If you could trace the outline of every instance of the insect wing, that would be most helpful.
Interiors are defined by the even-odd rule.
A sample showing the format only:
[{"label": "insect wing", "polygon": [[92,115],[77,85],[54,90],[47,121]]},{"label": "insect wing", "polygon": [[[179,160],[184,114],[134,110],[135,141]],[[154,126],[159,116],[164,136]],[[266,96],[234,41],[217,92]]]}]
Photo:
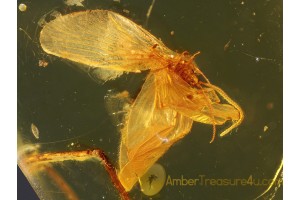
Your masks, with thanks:
[{"label": "insect wing", "polygon": [[[165,69],[159,75],[160,80],[164,80],[166,82],[164,84],[160,84],[157,88],[160,92],[161,96],[160,97],[162,103],[177,111],[183,115],[192,119],[195,121],[208,124],[214,124],[219,125],[223,124],[228,120],[235,120],[239,119],[239,111],[233,106],[229,104],[225,104],[221,103],[219,98],[216,93],[212,88],[204,88],[201,90],[193,88],[180,77],[172,71]],[[162,78],[167,77],[169,78]]]},{"label": "insect wing", "polygon": [[40,34],[40,42],[43,49],[47,53],[92,67],[101,68],[108,70],[112,70],[130,72],[139,72],[143,70],[159,68],[163,67],[163,63],[158,59],[151,58],[152,47],[156,45],[155,50],[164,54],[170,54],[174,53],[166,47],[161,41],[157,39],[147,31],[128,19],[114,12],[103,10],[94,10],[92,11],[85,11],[73,13],[58,17],[44,26]]},{"label": "insect wing", "polygon": [[170,148],[170,146],[183,137],[190,131],[193,121],[189,118],[182,115],[172,109],[161,107],[159,100],[160,92],[157,88],[157,85],[161,84],[160,80],[157,75],[161,70],[154,73],[151,72],[148,76],[139,94],[127,116],[127,122],[122,132],[122,138],[120,146],[120,151],[119,160],[120,170],[118,175],[120,180],[126,189],[130,190],[140,177],[146,173],[149,168]]}]

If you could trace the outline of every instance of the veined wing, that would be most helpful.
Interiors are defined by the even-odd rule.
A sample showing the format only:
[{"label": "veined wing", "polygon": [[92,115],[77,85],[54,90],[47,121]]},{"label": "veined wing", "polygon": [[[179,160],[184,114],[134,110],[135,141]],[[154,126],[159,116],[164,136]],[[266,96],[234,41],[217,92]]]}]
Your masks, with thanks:
[{"label": "veined wing", "polygon": [[163,55],[176,54],[167,48],[163,43],[148,32],[130,20],[116,13],[105,10],[92,10],[73,13],[58,17],[44,26],[40,34],[40,43],[45,52],[89,66],[111,70],[130,72],[139,72],[142,70],[160,68],[164,66],[164,59],[154,59],[151,57],[152,47],[156,45],[155,50]]},{"label": "veined wing", "polygon": [[182,115],[170,108],[164,108],[160,106],[158,97],[160,92],[157,88],[157,85],[161,84],[156,75],[159,71],[154,73],[150,72],[139,94],[127,116],[125,127],[122,131],[122,138],[120,146],[119,163],[119,168],[120,170],[118,174],[119,178],[126,190],[131,190],[132,186],[137,182],[138,178],[142,176],[170,147],[170,146],[183,137],[190,131],[193,121],[189,118]]},{"label": "veined wing", "polygon": [[167,69],[163,69],[157,75],[163,83],[156,89],[160,91],[160,100],[161,104],[167,106],[192,119],[195,121],[208,124],[212,124],[219,125],[224,124],[228,120],[237,120],[240,118],[240,114],[238,110],[233,106],[225,103],[221,103],[219,98],[216,93],[214,89],[206,87],[201,90],[192,87],[187,83],[183,79],[173,72]]}]

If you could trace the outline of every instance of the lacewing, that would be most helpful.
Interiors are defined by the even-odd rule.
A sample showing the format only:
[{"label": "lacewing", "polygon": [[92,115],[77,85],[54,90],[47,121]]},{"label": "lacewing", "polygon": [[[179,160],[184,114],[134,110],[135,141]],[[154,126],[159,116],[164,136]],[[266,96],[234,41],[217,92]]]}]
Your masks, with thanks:
[{"label": "lacewing", "polygon": [[73,13],[58,17],[44,26],[40,34],[40,42],[44,52],[82,64],[90,69],[95,69],[99,78],[105,81],[114,79],[125,72],[139,73],[144,70],[150,70],[140,92],[131,105],[124,119],[124,126],[121,131],[118,177],[125,189],[129,191],[138,180],[175,142],[183,138],[191,129],[193,121],[213,125],[213,136],[211,142],[215,139],[216,125],[221,125],[228,121],[232,124],[219,135],[224,136],[241,124],[244,117],[242,109],[220,88],[210,83],[193,60],[196,54],[192,55],[186,52],[179,54],[166,47],[162,42],[140,26],[128,19],[114,12],[105,10],[92,10]]}]

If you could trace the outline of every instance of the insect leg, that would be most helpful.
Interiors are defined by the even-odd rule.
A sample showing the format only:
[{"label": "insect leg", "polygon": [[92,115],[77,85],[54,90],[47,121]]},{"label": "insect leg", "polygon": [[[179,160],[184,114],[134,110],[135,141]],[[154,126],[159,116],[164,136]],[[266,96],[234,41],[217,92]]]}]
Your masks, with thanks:
[{"label": "insect leg", "polygon": [[238,110],[239,114],[240,115],[238,120],[234,122],[231,126],[224,130],[220,135],[221,137],[226,135],[227,134],[232,130],[240,125],[244,118],[244,114],[240,106],[235,102],[220,88],[214,85],[208,83],[202,83],[205,85],[215,90],[221,96],[230,104],[236,109]]}]

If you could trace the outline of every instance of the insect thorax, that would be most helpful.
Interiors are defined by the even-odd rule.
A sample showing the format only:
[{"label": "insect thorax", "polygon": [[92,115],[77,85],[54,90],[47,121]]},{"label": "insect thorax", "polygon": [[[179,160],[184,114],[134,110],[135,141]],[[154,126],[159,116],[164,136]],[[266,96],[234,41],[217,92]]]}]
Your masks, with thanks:
[{"label": "insect thorax", "polygon": [[187,60],[185,57],[187,56],[180,56],[179,62],[178,59],[173,59],[177,62],[170,62],[168,66],[168,68],[174,72],[179,76],[186,82],[190,85],[192,86],[196,86],[198,82],[198,79],[194,71],[195,66],[193,64],[192,60]]}]

